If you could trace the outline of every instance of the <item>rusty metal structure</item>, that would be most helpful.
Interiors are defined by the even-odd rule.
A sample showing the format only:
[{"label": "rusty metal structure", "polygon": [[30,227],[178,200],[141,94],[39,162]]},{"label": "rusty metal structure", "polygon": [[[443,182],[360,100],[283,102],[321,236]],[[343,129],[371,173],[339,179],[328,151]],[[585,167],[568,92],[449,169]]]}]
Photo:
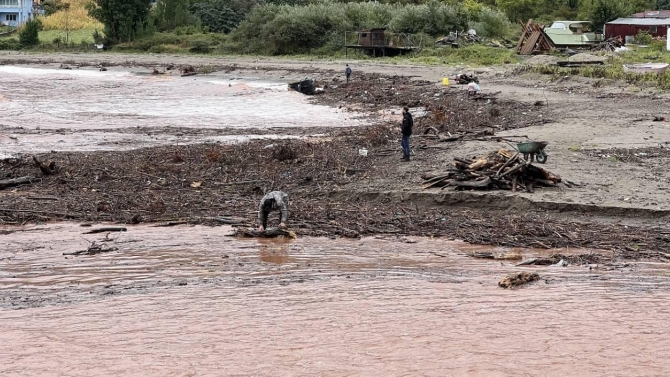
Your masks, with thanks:
[{"label": "rusty metal structure", "polygon": [[352,32],[345,32],[345,55],[348,55],[348,49],[360,50],[372,57],[397,56],[421,49],[421,45],[417,46],[412,42],[410,34],[398,33],[389,33],[386,28],[374,28]]}]

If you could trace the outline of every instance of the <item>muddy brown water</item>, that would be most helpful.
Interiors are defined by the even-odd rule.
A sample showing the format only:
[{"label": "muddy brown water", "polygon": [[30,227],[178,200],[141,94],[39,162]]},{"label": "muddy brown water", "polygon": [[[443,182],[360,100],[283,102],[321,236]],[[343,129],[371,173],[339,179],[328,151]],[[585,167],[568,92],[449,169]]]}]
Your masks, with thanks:
[{"label": "muddy brown water", "polygon": [[[558,267],[515,267],[518,261],[472,259],[467,253],[493,249],[440,239],[372,238],[349,240],[302,238],[293,241],[228,238],[229,228],[132,226],[124,233],[85,235],[79,224],[61,223],[39,226],[2,228],[0,258],[0,375],[15,376],[316,376],[537,376],[594,375],[607,376],[660,376],[669,374],[670,336],[665,321],[670,316],[668,266],[647,262]],[[502,290],[496,283],[508,274],[521,271],[537,271],[543,280],[518,289]],[[68,256],[62,254],[85,249],[93,241],[118,248],[112,252],[87,256]],[[498,249],[493,251],[517,253],[524,259],[555,251]],[[559,250],[563,253],[584,253],[588,250]]]},{"label": "muddy brown water", "polygon": [[[25,66],[0,66],[0,110],[4,116],[0,123],[0,156],[9,156],[19,153],[66,151],[125,150],[159,145],[210,142],[232,142],[260,137],[253,131],[273,129],[280,133],[287,128],[339,127],[362,124],[355,116],[334,108],[312,104],[309,97],[288,89],[286,82],[263,80],[221,73],[180,78],[176,71],[156,76],[114,68],[102,73],[92,67],[68,70]],[[227,129],[236,129],[236,135],[213,134]],[[203,131],[201,135],[194,131],[186,136],[182,133],[184,128]],[[289,137],[272,133],[261,136],[265,138]],[[239,135],[239,130],[246,129],[251,133]]]}]

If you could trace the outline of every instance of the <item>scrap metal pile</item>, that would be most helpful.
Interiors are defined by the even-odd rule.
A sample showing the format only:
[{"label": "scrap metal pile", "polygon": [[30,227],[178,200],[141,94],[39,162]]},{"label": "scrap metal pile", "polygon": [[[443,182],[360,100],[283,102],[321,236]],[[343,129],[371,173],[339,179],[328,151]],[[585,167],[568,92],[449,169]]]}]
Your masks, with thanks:
[{"label": "scrap metal pile", "polygon": [[624,42],[620,36],[616,36],[603,41],[599,43],[592,46],[590,50],[599,51],[604,51],[611,52],[616,50],[616,49],[624,46]]},{"label": "scrap metal pile", "polygon": [[438,187],[454,187],[458,189],[496,189],[517,191],[521,189],[532,193],[535,186],[555,187],[562,181],[560,177],[541,167],[535,165],[525,160],[517,153],[503,149],[493,152],[484,157],[469,159],[455,158],[455,168],[441,174],[431,174],[423,175],[424,182],[423,189]]}]

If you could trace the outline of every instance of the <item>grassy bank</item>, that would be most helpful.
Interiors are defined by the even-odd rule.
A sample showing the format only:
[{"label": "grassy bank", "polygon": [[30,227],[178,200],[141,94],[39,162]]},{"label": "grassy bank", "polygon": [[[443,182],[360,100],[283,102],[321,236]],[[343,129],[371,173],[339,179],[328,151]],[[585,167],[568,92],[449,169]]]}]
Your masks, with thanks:
[{"label": "grassy bank", "polygon": [[553,65],[523,66],[519,71],[528,71],[552,76],[555,80],[565,76],[580,76],[590,78],[615,80],[624,82],[631,85],[651,85],[663,90],[670,90],[670,71],[661,74],[653,73],[630,73],[624,72],[623,65],[631,63],[646,63],[650,62],[659,63],[666,63],[670,64],[670,53],[666,52],[665,41],[660,42],[654,42],[650,45],[645,47],[638,47],[622,53],[609,55],[607,65],[597,66],[588,66],[568,68],[564,68]]}]

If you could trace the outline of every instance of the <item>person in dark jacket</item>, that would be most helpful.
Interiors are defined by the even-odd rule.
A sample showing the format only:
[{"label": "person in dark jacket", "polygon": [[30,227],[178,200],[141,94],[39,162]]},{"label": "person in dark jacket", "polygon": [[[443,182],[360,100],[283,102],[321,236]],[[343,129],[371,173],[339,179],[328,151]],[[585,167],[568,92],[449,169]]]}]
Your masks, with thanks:
[{"label": "person in dark jacket", "polygon": [[402,133],[402,140],[401,145],[403,149],[403,161],[410,161],[410,155],[411,151],[409,141],[410,137],[412,133],[413,121],[412,117],[407,106],[403,107],[403,117],[401,129]]},{"label": "person in dark jacket", "polygon": [[267,227],[267,222],[269,213],[276,210],[280,211],[280,221],[279,228],[285,228],[286,226],[288,211],[288,196],[285,192],[279,191],[272,191],[264,196],[261,200],[259,208],[259,212],[258,216],[261,223],[259,227],[259,231],[264,231]]},{"label": "person in dark jacket", "polygon": [[349,83],[351,72],[352,74],[352,69],[346,64],[345,72],[346,78],[346,82]]}]

